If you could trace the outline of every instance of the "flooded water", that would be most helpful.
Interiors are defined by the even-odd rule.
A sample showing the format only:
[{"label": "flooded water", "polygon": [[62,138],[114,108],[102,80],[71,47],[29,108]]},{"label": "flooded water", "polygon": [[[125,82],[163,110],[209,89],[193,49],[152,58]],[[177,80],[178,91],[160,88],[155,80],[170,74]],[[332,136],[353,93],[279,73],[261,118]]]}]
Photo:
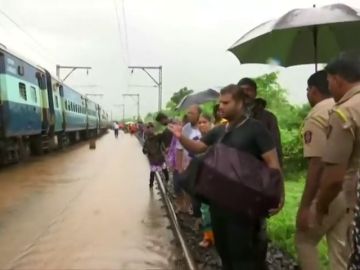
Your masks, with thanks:
[{"label": "flooded water", "polygon": [[56,153],[34,159],[27,163],[0,170],[0,269],[101,269],[105,270],[116,269],[175,269],[174,261],[179,257],[179,251],[173,244],[174,236],[168,228],[169,223],[156,190],[150,192],[148,185],[149,171],[147,162],[136,139],[126,135],[119,136],[117,140],[110,133],[97,141],[96,150],[90,150],[87,144],[79,145],[60,153]]}]

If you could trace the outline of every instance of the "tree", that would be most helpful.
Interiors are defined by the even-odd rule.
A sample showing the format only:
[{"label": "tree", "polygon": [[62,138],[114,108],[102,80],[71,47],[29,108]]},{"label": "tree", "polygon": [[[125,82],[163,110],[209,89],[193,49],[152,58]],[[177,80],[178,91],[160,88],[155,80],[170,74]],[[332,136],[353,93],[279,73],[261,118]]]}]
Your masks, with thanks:
[{"label": "tree", "polygon": [[171,110],[175,109],[185,96],[189,95],[189,94],[193,93],[193,90],[186,88],[188,87],[184,87],[182,88],[173,94],[169,102],[167,103],[166,108],[170,109]]}]

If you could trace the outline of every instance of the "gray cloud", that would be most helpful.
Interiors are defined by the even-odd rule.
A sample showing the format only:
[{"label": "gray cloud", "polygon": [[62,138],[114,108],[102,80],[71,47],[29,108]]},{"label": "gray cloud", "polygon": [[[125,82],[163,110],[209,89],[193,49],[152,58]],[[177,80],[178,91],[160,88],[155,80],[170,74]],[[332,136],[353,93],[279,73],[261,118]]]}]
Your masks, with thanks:
[{"label": "gray cloud", "polygon": [[[105,96],[101,99],[95,99],[112,109],[119,117],[120,111],[111,105],[125,102],[128,115],[134,115],[136,111],[134,100],[128,99],[123,100],[122,94],[128,92],[141,94],[141,114],[156,110],[157,106],[157,88],[135,88],[128,85],[153,85],[152,81],[140,71],[136,71],[132,76],[127,69],[127,64],[142,65],[162,65],[164,69],[164,105],[173,92],[184,86],[199,90],[214,86],[219,86],[238,81],[239,77],[256,75],[280,69],[280,81],[289,91],[291,100],[298,103],[305,102],[306,98],[304,90],[307,77],[313,71],[313,67],[296,67],[286,70],[267,66],[251,65],[240,65],[235,57],[225,50],[243,34],[261,22],[278,17],[290,9],[297,7],[311,7],[314,0],[291,1],[283,0],[274,1],[260,0],[247,1],[229,0],[222,1],[208,0],[185,0],[181,1],[169,0],[116,0],[121,18],[122,35],[119,36],[114,0],[0,0],[0,7],[42,45],[37,44],[19,30],[4,17],[0,15],[0,42],[55,72],[55,64],[91,65],[93,69],[88,76],[80,71],[71,76],[67,82],[71,85],[98,85],[98,88],[76,87],[80,92],[87,93],[103,92]],[[126,20],[128,36],[128,53],[126,52],[123,15],[121,8],[121,1],[125,1]],[[338,1],[318,0],[318,5],[330,4]],[[343,2],[356,6],[357,0]]]}]

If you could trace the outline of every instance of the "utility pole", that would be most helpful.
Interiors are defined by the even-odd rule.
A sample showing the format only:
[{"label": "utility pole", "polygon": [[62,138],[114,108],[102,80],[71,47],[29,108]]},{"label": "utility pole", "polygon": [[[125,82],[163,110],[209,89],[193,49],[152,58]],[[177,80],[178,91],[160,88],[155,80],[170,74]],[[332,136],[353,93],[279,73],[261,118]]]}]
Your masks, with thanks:
[{"label": "utility pole", "polygon": [[[144,71],[152,80],[158,87],[158,110],[161,111],[162,107],[162,66],[130,66],[127,68],[131,69],[132,74],[135,68],[136,69],[140,69]],[[148,70],[158,70],[158,80],[157,80],[150,74]]]},{"label": "utility pole", "polygon": [[115,104],[112,106],[120,108],[122,107],[122,119],[124,122],[125,118],[125,104]]},{"label": "utility pole", "polygon": [[137,99],[137,112],[138,120],[140,120],[140,96],[137,92],[137,94],[123,94],[123,97],[136,97]]},{"label": "utility pole", "polygon": [[92,67],[80,66],[66,66],[56,65],[56,74],[58,79],[61,80],[60,75],[60,70],[63,69],[70,69],[70,71],[65,77],[62,81],[65,81],[75,70],[80,69],[85,69],[87,72],[88,75],[89,70],[93,68]]}]

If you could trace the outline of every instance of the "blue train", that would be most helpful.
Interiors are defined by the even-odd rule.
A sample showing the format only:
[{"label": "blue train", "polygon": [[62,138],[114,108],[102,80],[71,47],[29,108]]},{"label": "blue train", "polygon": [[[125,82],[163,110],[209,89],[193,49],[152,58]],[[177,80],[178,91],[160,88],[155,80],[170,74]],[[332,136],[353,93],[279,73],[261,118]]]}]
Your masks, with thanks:
[{"label": "blue train", "polygon": [[111,125],[108,113],[99,105],[53,77],[47,70],[33,64],[17,56],[4,48],[0,48],[0,164],[16,162],[30,154],[38,155],[50,150],[63,147],[72,142],[93,137],[105,132]]}]

